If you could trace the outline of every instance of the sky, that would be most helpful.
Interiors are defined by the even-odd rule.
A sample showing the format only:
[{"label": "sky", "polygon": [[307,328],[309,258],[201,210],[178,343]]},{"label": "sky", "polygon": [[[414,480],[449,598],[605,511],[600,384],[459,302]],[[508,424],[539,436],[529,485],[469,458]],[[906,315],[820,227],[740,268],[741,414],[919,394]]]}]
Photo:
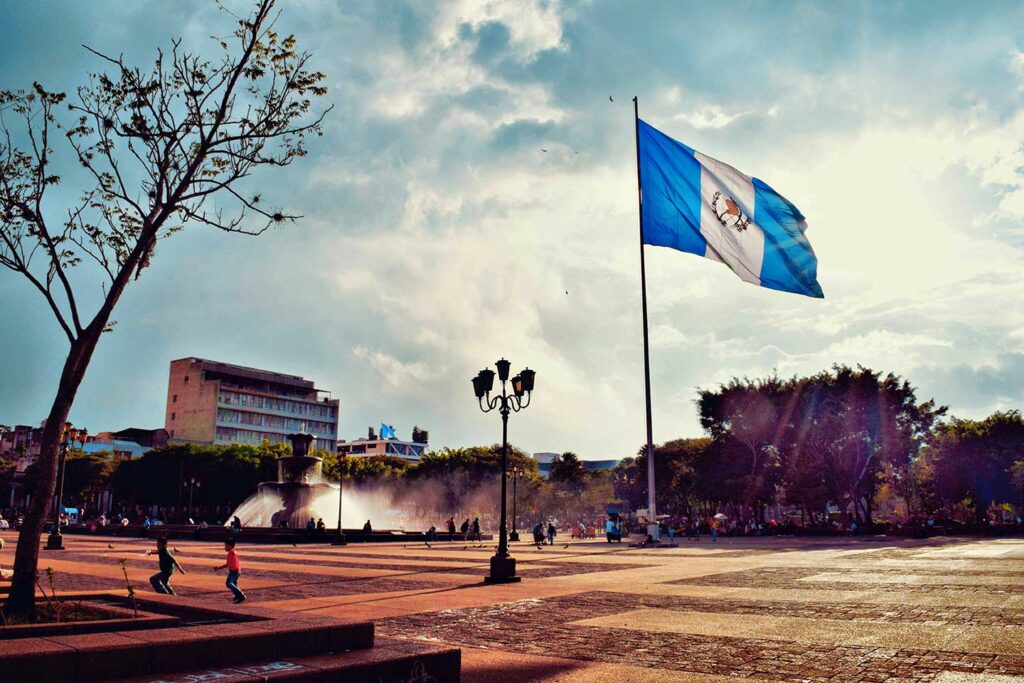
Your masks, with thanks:
[{"label": "sky", "polygon": [[[288,2],[278,23],[328,76],[323,106],[334,106],[309,156],[283,172],[270,169],[256,179],[267,203],[303,215],[303,220],[252,239],[194,226],[161,243],[150,269],[128,289],[113,317],[119,322],[99,346],[70,418],[93,431],[163,426],[169,361],[196,356],[306,376],[341,400],[340,437],[356,438],[384,420],[408,439],[413,424],[430,430],[432,447],[493,443],[501,438],[497,415],[480,415],[468,380],[501,356],[538,371],[532,406],[510,419],[510,441],[529,451],[573,451],[588,460],[633,455],[645,440],[637,203],[632,97],[638,96],[641,117],[667,134],[772,185],[806,214],[824,301],[746,285],[720,264],[663,248],[647,247],[654,440],[700,435],[695,392],[735,377],[813,373],[840,362],[896,372],[961,418],[1024,405],[1024,55],[1024,4],[1012,2],[571,2],[519,0],[468,2]],[[231,29],[211,1],[67,2],[0,3],[0,89],[42,84],[69,91],[102,65],[81,46],[87,44],[144,66],[176,36],[194,51],[215,53],[210,34]],[[37,424],[49,410],[67,343],[42,301],[20,275],[0,271],[0,424]]]}]

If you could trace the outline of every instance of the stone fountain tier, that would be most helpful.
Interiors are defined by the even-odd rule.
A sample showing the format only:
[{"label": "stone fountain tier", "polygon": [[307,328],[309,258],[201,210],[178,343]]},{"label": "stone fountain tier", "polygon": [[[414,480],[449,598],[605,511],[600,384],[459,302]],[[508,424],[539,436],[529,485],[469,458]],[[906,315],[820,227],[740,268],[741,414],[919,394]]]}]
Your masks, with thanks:
[{"label": "stone fountain tier", "polygon": [[332,510],[336,515],[337,486],[329,483],[279,482],[265,482],[258,485],[256,492],[243,502],[233,514],[239,517],[243,527],[281,527],[283,522],[291,529],[304,529],[310,518],[317,519],[324,518],[328,527],[333,528],[336,517],[331,516]]},{"label": "stone fountain tier", "polygon": [[278,458],[278,483],[316,484],[322,482],[322,459],[318,457],[305,455],[307,456],[290,456]]},{"label": "stone fountain tier", "polygon": [[239,517],[243,527],[280,527],[286,524],[288,528],[304,529],[310,519],[336,520],[338,487],[322,481],[322,458],[301,454],[278,458],[278,481],[260,483],[256,491],[239,506],[231,515]]}]

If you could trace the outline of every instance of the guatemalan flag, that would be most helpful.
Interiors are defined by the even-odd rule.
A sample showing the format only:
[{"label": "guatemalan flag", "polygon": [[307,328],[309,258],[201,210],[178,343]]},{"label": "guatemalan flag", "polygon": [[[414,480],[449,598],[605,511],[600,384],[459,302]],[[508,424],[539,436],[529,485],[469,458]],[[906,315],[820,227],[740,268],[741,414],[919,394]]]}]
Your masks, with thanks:
[{"label": "guatemalan flag", "polygon": [[806,229],[804,217],[796,207],[761,180],[747,176],[731,166],[706,156],[660,132],[643,121],[638,119],[639,168],[642,193],[641,211],[644,244],[668,247],[725,263],[744,281],[769,288],[821,298],[823,293],[816,279],[817,259],[804,233]]}]

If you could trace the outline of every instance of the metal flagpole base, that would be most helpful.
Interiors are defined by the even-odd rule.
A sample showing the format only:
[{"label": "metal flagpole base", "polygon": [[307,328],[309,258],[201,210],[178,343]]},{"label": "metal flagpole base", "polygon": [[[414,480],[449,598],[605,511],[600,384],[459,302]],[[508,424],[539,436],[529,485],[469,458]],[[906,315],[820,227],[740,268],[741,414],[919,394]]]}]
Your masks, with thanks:
[{"label": "metal flagpole base", "polygon": [[490,559],[490,575],[484,578],[484,582],[488,584],[512,583],[521,581],[521,577],[516,575],[516,560],[511,557],[503,558],[496,555]]},{"label": "metal flagpole base", "polygon": [[333,536],[331,541],[331,545],[336,546],[342,546],[347,545],[347,542],[345,534],[340,532]]},{"label": "metal flagpole base", "polygon": [[65,549],[62,543],[63,535],[58,533],[51,533],[48,537],[47,543],[45,547],[46,550],[61,550]]}]

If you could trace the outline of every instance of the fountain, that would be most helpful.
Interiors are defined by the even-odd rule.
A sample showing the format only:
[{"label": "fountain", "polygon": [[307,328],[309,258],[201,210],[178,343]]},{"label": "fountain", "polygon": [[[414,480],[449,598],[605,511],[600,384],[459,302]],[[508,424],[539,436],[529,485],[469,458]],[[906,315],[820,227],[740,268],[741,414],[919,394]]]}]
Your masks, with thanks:
[{"label": "fountain", "polygon": [[292,444],[292,455],[278,458],[278,481],[260,483],[256,491],[233,512],[233,516],[237,516],[244,527],[283,527],[304,529],[309,519],[332,519],[331,512],[337,513],[338,486],[322,481],[322,459],[309,454],[309,447],[314,438],[311,434],[300,433],[287,435]]}]

